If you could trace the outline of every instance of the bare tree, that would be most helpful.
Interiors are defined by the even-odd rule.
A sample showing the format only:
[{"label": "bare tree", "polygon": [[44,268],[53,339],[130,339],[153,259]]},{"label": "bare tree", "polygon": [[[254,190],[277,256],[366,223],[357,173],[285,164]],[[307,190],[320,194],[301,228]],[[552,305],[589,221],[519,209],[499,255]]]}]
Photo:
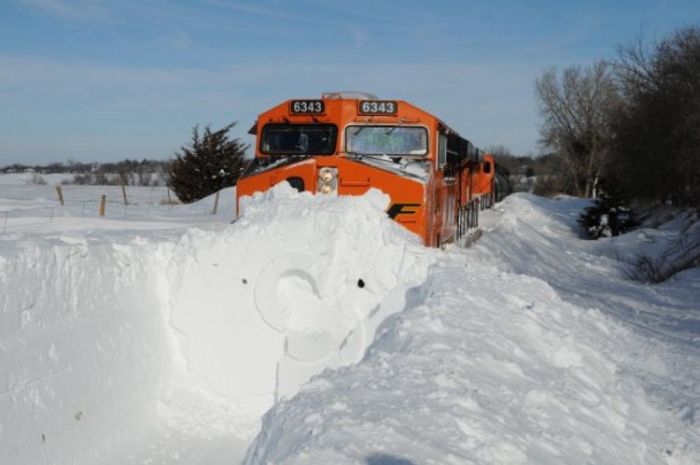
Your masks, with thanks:
[{"label": "bare tree", "polygon": [[650,201],[671,201],[675,203],[700,207],[700,110],[700,27],[696,26],[679,30],[658,42],[647,45],[640,39],[630,45],[620,48],[616,66],[620,87],[624,96],[624,103],[611,121],[615,137],[610,170],[611,175],[619,174],[615,182],[626,195]]},{"label": "bare tree", "polygon": [[612,78],[609,63],[602,61],[598,61],[587,67],[574,66],[564,69],[560,76],[554,69],[547,70],[536,82],[535,89],[541,114],[544,120],[541,129],[541,144],[561,157],[568,179],[570,192],[579,196],[592,197],[596,195],[604,160],[610,149],[610,128],[609,119],[612,112],[619,104],[619,96]]}]

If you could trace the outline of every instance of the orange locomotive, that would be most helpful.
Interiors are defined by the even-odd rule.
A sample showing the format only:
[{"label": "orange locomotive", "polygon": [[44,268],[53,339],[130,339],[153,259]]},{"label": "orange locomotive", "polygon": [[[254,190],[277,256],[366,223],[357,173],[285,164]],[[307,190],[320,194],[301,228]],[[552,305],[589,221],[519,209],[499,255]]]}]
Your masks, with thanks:
[{"label": "orange locomotive", "polygon": [[495,166],[492,156],[484,154],[436,117],[405,101],[381,100],[368,94],[346,93],[327,93],[321,99],[289,100],[261,114],[250,132],[256,135],[256,156],[237,182],[237,209],[241,197],[265,190],[285,180],[298,190],[328,195],[361,195],[371,188],[377,188],[389,195],[392,200],[386,214],[423,239],[424,245],[437,246],[455,240],[476,224],[480,199],[493,202]]}]

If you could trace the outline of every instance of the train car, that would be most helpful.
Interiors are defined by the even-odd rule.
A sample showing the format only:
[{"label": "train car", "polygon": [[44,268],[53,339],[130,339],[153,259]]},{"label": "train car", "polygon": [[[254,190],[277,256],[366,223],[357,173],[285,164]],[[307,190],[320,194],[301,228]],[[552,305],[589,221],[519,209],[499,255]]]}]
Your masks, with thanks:
[{"label": "train car", "polygon": [[405,101],[399,100],[383,100],[367,93],[324,93],[320,99],[294,99],[286,101],[260,114],[250,133],[256,136],[255,157],[237,182],[237,209],[240,209],[240,198],[265,190],[284,180],[299,191],[307,191],[321,195],[361,195],[371,188],[377,188],[389,195],[391,201],[387,211],[388,216],[421,237],[425,245],[436,246],[459,239],[470,228],[476,226],[478,207],[482,199],[493,199],[495,169],[493,157],[482,152],[437,117]]}]

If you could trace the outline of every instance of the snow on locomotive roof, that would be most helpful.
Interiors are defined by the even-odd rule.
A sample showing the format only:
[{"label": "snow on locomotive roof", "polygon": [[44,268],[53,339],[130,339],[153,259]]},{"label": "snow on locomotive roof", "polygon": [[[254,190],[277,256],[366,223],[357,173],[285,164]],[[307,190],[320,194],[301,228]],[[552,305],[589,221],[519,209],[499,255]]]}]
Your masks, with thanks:
[{"label": "snow on locomotive roof", "polygon": [[378,96],[368,93],[363,92],[347,91],[339,91],[337,92],[328,92],[322,93],[322,99],[346,99],[350,100],[354,99],[361,100],[379,100]]}]

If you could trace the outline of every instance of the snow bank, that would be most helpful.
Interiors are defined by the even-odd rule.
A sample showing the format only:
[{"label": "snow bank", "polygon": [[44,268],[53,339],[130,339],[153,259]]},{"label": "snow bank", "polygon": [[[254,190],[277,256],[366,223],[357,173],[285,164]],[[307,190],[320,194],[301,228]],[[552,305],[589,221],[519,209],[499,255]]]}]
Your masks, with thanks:
[{"label": "snow bank", "polygon": [[678,242],[679,230],[699,227],[699,223],[682,215],[663,222],[657,228],[642,228],[621,236],[592,241],[580,239],[576,219],[586,201],[570,198],[551,200],[525,195],[514,195],[503,202],[498,222],[487,234],[488,239],[474,248],[475,259],[506,271],[533,276],[546,281],[562,299],[584,310],[599,311],[634,331],[623,336],[600,339],[600,347],[615,362],[644,382],[647,395],[659,402],[680,418],[689,418],[696,433],[700,435],[698,374],[700,370],[700,307],[698,300],[700,273],[698,269],[690,270],[665,283],[653,286],[629,280],[629,268],[634,255],[657,255],[669,249],[669,244]]},{"label": "snow bank", "polygon": [[[595,243],[577,239],[575,219],[583,204],[575,199],[549,200],[514,194],[494,213],[481,216],[488,230],[471,250],[430,251],[384,214],[388,198],[375,190],[360,198],[312,197],[282,185],[245,203],[245,217],[233,224],[203,224],[189,229],[175,224],[186,217],[168,219],[166,224],[65,217],[45,229],[19,230],[0,237],[0,463],[20,464],[228,463],[260,427],[260,416],[272,405],[245,460],[247,464],[333,463],[370,465],[447,463],[644,464],[689,465],[699,463],[700,318],[697,309],[698,273],[689,272],[669,283],[651,288],[625,280],[613,251],[618,238]],[[205,214],[211,207],[193,204],[187,211]]]},{"label": "snow bank", "polygon": [[161,305],[156,292],[161,284],[142,248],[89,241],[68,236],[44,241],[21,242],[12,250],[3,242],[0,260],[0,414],[0,454],[3,463],[21,464],[46,463],[71,463],[75,459],[92,460],[105,446],[144,432],[155,425],[157,396],[163,365],[167,364],[165,337],[159,309]]},{"label": "snow bank", "polygon": [[[581,201],[566,198],[559,203],[529,196],[515,196],[507,202],[500,217],[492,217],[493,228],[470,251],[452,250],[430,269],[428,281],[409,294],[407,309],[386,321],[364,359],[355,366],[323,374],[305,386],[295,399],[278,403],[265,417],[263,429],[246,456],[246,465],[325,463],[378,465],[382,464],[467,463],[490,464],[699,464],[700,437],[692,389],[697,386],[697,363],[689,360],[698,350],[685,347],[685,358],[666,358],[661,341],[651,351],[644,337],[602,312],[610,311],[610,300],[598,310],[581,305],[563,284],[577,270],[579,290],[591,294],[610,278],[611,268],[604,268],[604,256],[590,262],[591,274],[585,267],[591,258],[572,229]],[[685,408],[676,407],[666,398],[656,397],[650,375],[682,378],[681,387],[665,386],[684,400]],[[692,365],[682,369],[681,359]],[[670,371],[681,368],[683,375]]]},{"label": "snow bank", "polygon": [[327,368],[357,362],[372,339],[376,328],[386,316],[403,308],[405,290],[424,280],[430,257],[416,239],[385,216],[388,197],[375,190],[360,198],[314,197],[300,194],[285,185],[250,200],[244,217],[233,225],[193,228],[182,234],[175,230],[66,233],[43,238],[16,235],[3,238],[0,266],[0,457],[12,464],[105,462],[163,425],[206,438],[219,431],[235,431],[239,437],[249,437],[259,428],[260,417],[276,400],[292,396],[313,375]]}]

